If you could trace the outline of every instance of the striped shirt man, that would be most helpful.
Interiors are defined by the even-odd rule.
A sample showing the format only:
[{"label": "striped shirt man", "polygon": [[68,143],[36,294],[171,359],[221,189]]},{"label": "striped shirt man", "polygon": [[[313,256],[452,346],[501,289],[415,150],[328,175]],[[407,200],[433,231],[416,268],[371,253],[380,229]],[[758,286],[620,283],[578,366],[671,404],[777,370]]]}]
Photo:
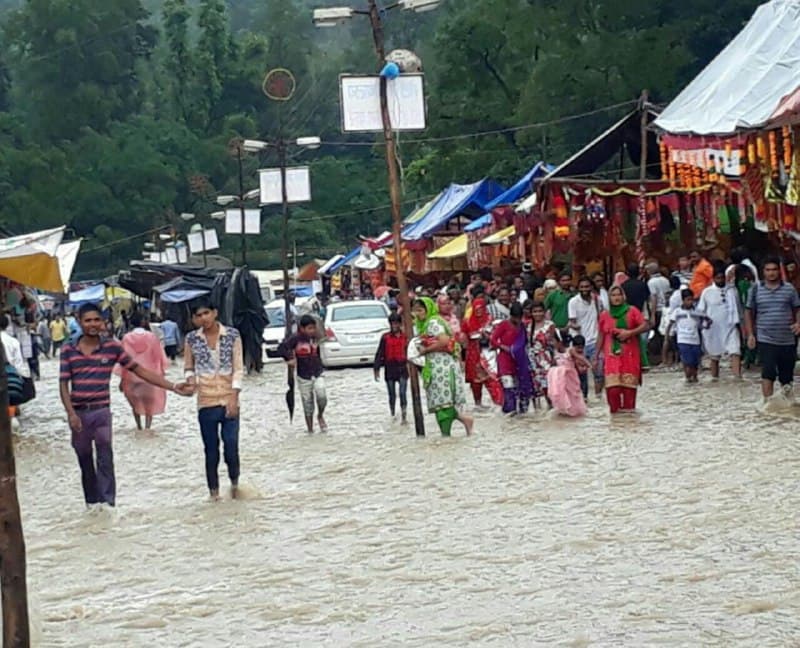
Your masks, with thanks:
[{"label": "striped shirt man", "polygon": [[99,346],[89,355],[84,355],[75,343],[68,343],[61,349],[60,364],[60,381],[71,383],[70,399],[75,410],[98,409],[110,406],[110,381],[115,363],[131,371],[137,366],[124,350],[120,342],[111,338],[101,338]]},{"label": "striped shirt man", "polygon": [[756,336],[759,343],[781,346],[794,346],[796,342],[792,327],[795,321],[795,312],[800,306],[800,298],[795,287],[788,283],[782,281],[774,287],[770,287],[762,280],[752,286],[749,293],[746,308],[750,310],[755,319]]}]

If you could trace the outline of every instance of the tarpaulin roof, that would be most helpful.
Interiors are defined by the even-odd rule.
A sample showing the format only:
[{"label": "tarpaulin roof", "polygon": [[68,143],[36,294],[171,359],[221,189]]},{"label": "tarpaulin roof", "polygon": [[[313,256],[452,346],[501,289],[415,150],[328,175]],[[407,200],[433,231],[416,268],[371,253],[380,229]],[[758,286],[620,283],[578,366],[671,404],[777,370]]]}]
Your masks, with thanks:
[{"label": "tarpaulin roof", "polygon": [[337,261],[329,266],[326,270],[326,274],[330,275],[335,273],[342,267],[349,264],[357,258],[361,252],[361,246],[358,246],[348,254],[342,257]]},{"label": "tarpaulin roof", "polygon": [[656,121],[656,127],[670,133],[691,133],[703,135],[733,133],[738,129],[756,128],[766,124],[784,99],[800,88],[800,2],[796,0],[772,0],[758,8],[747,25],[729,44],[668,106]]},{"label": "tarpaulin roof", "polygon": [[444,192],[440,192],[437,196],[430,200],[421,207],[412,212],[404,221],[405,224],[415,223],[424,217],[435,203],[439,200]]},{"label": "tarpaulin roof", "polygon": [[97,303],[102,302],[105,298],[105,291],[106,289],[105,284],[101,283],[96,285],[87,287],[81,290],[69,293],[68,301],[72,304],[89,303]]},{"label": "tarpaulin roof", "polygon": [[[618,121],[576,153],[546,175],[542,182],[557,178],[592,175],[618,153],[623,146],[627,148],[629,156],[638,167],[641,155],[641,127],[642,111],[647,110],[648,122],[657,117],[657,113],[649,107],[639,107]],[[659,166],[660,156],[656,134],[648,131],[647,140],[647,150],[648,167],[655,175],[655,167]],[[661,171],[659,167],[657,173],[660,178]]]},{"label": "tarpaulin roof", "polygon": [[467,234],[463,234],[456,237],[427,255],[429,259],[442,259],[453,258],[466,255],[468,250],[468,238]]},{"label": "tarpaulin roof", "polygon": [[465,232],[470,232],[492,224],[492,216],[490,211],[496,207],[515,204],[521,199],[533,191],[533,184],[536,179],[544,176],[548,173],[553,170],[553,167],[542,162],[538,162],[534,167],[523,176],[520,180],[507,190],[486,204],[487,213],[463,228]]},{"label": "tarpaulin roof", "polygon": [[516,234],[516,229],[514,225],[512,225],[488,236],[481,241],[481,245],[495,245],[503,243],[508,239]]},{"label": "tarpaulin roof", "polygon": [[475,183],[467,185],[452,184],[445,190],[421,219],[406,226],[403,231],[403,239],[409,241],[416,241],[427,237],[439,230],[455,217],[463,215],[472,220],[486,213],[486,205],[503,192],[503,188],[497,183],[490,179],[484,179]]},{"label": "tarpaulin roof", "polygon": [[56,228],[8,238],[0,239],[0,275],[25,286],[61,293],[67,292],[70,278],[80,245],[80,240],[62,244],[65,226]]},{"label": "tarpaulin roof", "polygon": [[176,289],[165,292],[161,294],[161,301],[168,303],[183,303],[194,299],[201,296],[209,294],[211,290],[193,289]]}]

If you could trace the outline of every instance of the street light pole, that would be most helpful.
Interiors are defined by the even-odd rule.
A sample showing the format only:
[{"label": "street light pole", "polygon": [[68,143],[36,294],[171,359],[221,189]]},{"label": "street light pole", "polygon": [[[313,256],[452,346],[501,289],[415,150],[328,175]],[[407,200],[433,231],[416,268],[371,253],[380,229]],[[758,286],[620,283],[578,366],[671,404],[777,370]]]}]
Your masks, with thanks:
[{"label": "street light pole", "polygon": [[291,335],[291,326],[290,321],[291,313],[289,291],[288,244],[289,210],[289,205],[286,178],[287,158],[286,143],[282,136],[277,143],[277,150],[279,163],[281,184],[282,216],[282,234],[281,239],[282,261],[282,267],[284,290],[285,339]]},{"label": "street light pole", "polygon": [[[402,262],[402,243],[401,239],[402,219],[400,199],[401,189],[396,157],[395,142],[389,109],[387,90],[387,78],[380,76],[380,100],[391,206],[393,239],[396,264],[396,275],[400,293],[399,298],[403,313],[403,323],[406,335],[410,340],[413,336],[413,326],[408,286]],[[379,61],[379,67],[383,66],[385,62],[384,30],[380,11],[376,0],[369,0],[369,13],[375,48]],[[409,374],[416,435],[425,437],[425,432],[417,367],[409,362]]]},{"label": "street light pole", "polygon": [[247,246],[245,228],[245,207],[244,203],[245,199],[243,170],[242,151],[241,142],[237,147],[238,170],[239,190],[239,201],[241,220],[241,244],[242,266],[247,266],[247,261],[246,256],[247,250]]}]

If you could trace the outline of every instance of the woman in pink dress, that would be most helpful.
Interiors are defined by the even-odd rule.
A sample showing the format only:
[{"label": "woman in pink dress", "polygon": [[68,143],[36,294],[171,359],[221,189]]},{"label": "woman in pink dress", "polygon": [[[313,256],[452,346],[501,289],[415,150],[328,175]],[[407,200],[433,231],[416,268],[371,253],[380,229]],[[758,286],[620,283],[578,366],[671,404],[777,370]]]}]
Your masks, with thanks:
[{"label": "woman in pink dress", "polygon": [[[135,363],[163,377],[169,364],[169,362],[159,339],[155,334],[145,328],[147,323],[141,314],[136,313],[129,318],[133,329],[122,338],[122,346]],[[132,408],[137,428],[143,430],[141,416],[145,417],[144,429],[150,430],[154,416],[161,414],[165,411],[166,401],[166,391],[143,381],[130,371],[117,366],[116,370],[121,376],[121,388]]]},{"label": "woman in pink dress", "polygon": [[555,366],[548,370],[548,395],[554,410],[561,415],[572,417],[584,416],[587,411],[586,403],[580,386],[579,371],[585,372],[590,366],[583,353],[583,338],[579,335],[580,343],[567,349],[560,338],[560,333],[556,332],[558,350],[555,354]]}]

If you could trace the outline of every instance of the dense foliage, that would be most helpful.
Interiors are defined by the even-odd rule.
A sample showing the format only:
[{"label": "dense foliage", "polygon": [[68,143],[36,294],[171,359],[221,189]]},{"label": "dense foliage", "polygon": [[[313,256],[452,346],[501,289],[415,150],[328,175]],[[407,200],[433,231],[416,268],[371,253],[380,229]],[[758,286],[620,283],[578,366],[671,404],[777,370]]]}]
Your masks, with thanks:
[{"label": "dense foliage", "polygon": [[[216,194],[238,192],[238,167],[229,145],[234,138],[320,135],[328,144],[314,152],[296,152],[292,159],[311,164],[314,202],[292,209],[291,238],[305,255],[326,257],[352,244],[357,233],[376,234],[389,225],[383,153],[371,137],[340,134],[337,81],[339,72],[373,72],[377,66],[368,25],[361,19],[335,30],[315,30],[310,19],[312,6],[343,4],[329,0],[0,0],[0,225],[16,233],[65,223],[86,240],[79,264],[79,276],[97,276],[117,269],[140,255],[146,231],[168,223],[186,229],[177,215],[191,210],[207,220]],[[759,2],[755,0],[648,0],[445,0],[439,11],[417,15],[398,11],[387,13],[387,48],[407,47],[421,54],[427,75],[429,127],[425,133],[400,137],[406,210],[451,182],[469,182],[487,175],[509,182],[541,158],[557,163],[630,108],[600,109],[633,100],[647,87],[656,102],[666,102],[737,33]],[[252,267],[274,267],[280,265],[278,209],[267,208],[262,235],[250,241]],[[285,105],[268,102],[260,90],[265,71],[282,65],[293,70],[299,82],[294,100]],[[276,162],[269,154],[245,158],[246,190],[255,186],[255,169]],[[235,256],[239,241],[221,236],[225,253]],[[491,135],[452,137],[496,130],[505,131]],[[561,122],[558,118],[584,113],[585,117]]]}]

